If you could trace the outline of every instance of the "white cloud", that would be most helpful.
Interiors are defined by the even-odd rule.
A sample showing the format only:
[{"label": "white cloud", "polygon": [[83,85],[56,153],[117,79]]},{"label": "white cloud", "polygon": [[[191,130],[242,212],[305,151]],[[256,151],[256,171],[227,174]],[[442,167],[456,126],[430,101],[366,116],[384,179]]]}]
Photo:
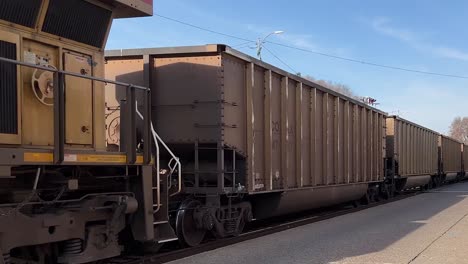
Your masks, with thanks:
[{"label": "white cloud", "polygon": [[404,29],[398,29],[390,26],[390,21],[388,18],[381,17],[374,19],[372,22],[372,27],[378,32],[401,40],[410,43],[414,44],[416,43],[415,39],[415,35],[411,31]]},{"label": "white cloud", "polygon": [[317,44],[313,42],[312,37],[311,35],[301,34],[286,34],[282,35],[277,36],[282,40],[295,46],[301,48],[313,50],[318,50],[319,48]]},{"label": "white cloud", "polygon": [[440,46],[433,44],[428,43],[415,33],[408,29],[400,28],[395,27],[391,25],[391,20],[382,16],[371,21],[371,25],[374,30],[382,34],[399,40],[403,42],[420,51],[434,55],[442,58],[453,59],[457,60],[468,61],[468,52],[463,51],[450,47]]},{"label": "white cloud", "polygon": [[433,49],[435,49],[436,53],[444,57],[449,58],[461,60],[468,61],[468,53],[458,50],[450,48],[444,47],[437,47]]}]

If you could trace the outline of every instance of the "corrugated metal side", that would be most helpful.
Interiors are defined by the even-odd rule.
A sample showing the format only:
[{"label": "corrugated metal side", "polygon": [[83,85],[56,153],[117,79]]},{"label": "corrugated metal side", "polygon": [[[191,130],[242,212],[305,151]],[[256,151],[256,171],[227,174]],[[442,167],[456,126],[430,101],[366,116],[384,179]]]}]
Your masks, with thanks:
[{"label": "corrugated metal side", "polygon": [[42,31],[62,37],[97,47],[102,47],[107,33],[108,27],[111,21],[112,13],[111,11],[85,1],[79,0],[69,0],[65,1],[59,0],[50,0]]},{"label": "corrugated metal side", "polygon": [[36,0],[2,0],[0,3],[0,19],[3,20],[31,28],[35,26],[35,25],[42,1]]},{"label": "corrugated metal side", "polygon": [[439,143],[440,148],[441,146],[441,156],[442,172],[446,174],[449,173],[457,173],[462,171],[461,152],[461,143],[451,138],[444,136],[440,136]]},{"label": "corrugated metal side", "polygon": [[463,148],[463,168],[465,172],[468,172],[468,145],[465,145],[464,143]]},{"label": "corrugated metal side", "polygon": [[[230,126],[224,129],[225,138],[229,139],[226,143],[228,146],[235,147],[238,152],[244,155],[247,152],[246,145],[247,144],[245,135],[246,127],[246,121],[247,117],[245,113],[247,107],[245,98],[246,94],[245,89],[241,89],[238,87],[245,87],[247,75],[244,61],[233,57],[228,60],[222,60],[223,72],[226,72],[230,74],[222,74],[222,80],[224,96],[224,100],[227,102],[224,106],[225,109],[224,114],[224,119],[227,120]],[[260,106],[256,106],[257,111]],[[231,127],[235,124],[235,128]]]},{"label": "corrugated metal side", "polygon": [[[233,149],[246,158],[247,175],[246,186],[250,192],[290,189],[290,190],[305,187],[327,186],[382,181],[384,176],[383,161],[385,154],[385,114],[314,85],[299,78],[289,77],[271,66],[250,61],[225,53],[194,53],[190,54],[179,54],[149,55],[153,104],[153,118],[159,134],[167,143],[214,143],[221,142],[226,146]],[[124,60],[119,67],[118,58],[112,65],[118,68],[126,68]],[[131,72],[124,75],[136,75]]]},{"label": "corrugated metal side", "polygon": [[397,169],[396,174],[402,177],[418,176],[423,175],[433,175],[437,173],[438,169],[438,134],[435,132],[402,119],[394,117],[389,117],[386,119],[387,125],[387,155],[390,157],[394,157]]},{"label": "corrugated metal side", "polygon": [[[385,118],[383,114],[345,99],[279,74],[269,69],[223,53],[224,77],[224,90],[225,100],[240,102],[238,107],[225,107],[224,112],[225,123],[236,123],[241,127],[246,126],[245,131],[235,130],[226,130],[224,139],[227,145],[248,144],[244,147],[248,158],[248,187],[250,192],[345,184],[383,180],[383,161],[385,149]],[[246,123],[238,123],[240,114],[245,117]],[[238,137],[240,131],[247,140],[243,141]],[[245,85],[239,86],[238,79],[245,80]],[[243,95],[245,102],[239,100]]]},{"label": "corrugated metal side", "polygon": [[[18,132],[17,93],[17,66],[4,62],[0,62],[0,133],[5,134],[17,134]],[[16,60],[17,53],[16,48],[16,44],[3,41],[0,41],[0,57]]]}]

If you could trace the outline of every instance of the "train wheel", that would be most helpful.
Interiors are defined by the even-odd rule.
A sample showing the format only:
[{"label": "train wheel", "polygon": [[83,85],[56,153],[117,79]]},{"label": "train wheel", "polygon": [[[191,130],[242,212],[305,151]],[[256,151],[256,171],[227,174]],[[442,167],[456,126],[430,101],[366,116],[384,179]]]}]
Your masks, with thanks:
[{"label": "train wheel", "polygon": [[202,205],[199,201],[195,200],[185,200],[181,205],[177,214],[176,221],[176,232],[179,240],[183,245],[193,247],[199,245],[203,240],[206,234],[206,230],[202,228],[198,227],[194,216],[196,211],[200,209]]}]

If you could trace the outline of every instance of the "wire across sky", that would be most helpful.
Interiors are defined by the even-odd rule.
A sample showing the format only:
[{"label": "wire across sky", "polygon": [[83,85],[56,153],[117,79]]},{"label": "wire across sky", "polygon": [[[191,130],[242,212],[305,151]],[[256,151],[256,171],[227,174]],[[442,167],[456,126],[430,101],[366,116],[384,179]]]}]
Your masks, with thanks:
[{"label": "wire across sky", "polygon": [[[464,76],[460,75],[418,70],[372,62],[353,58],[349,58],[307,49],[272,41],[264,41],[267,43],[311,54],[327,57],[333,59],[351,62],[354,63],[387,69],[402,71],[421,74],[453,78],[462,79],[468,79],[468,76]],[[235,39],[245,41],[237,46],[243,46],[249,43],[255,43],[255,41],[246,38],[233,35],[217,31],[199,26],[183,21],[173,18],[172,18],[159,14],[156,13],[153,15],[161,18],[197,29],[215,34]],[[295,73],[297,73],[291,66],[281,59],[270,50],[264,47],[268,52]]]}]

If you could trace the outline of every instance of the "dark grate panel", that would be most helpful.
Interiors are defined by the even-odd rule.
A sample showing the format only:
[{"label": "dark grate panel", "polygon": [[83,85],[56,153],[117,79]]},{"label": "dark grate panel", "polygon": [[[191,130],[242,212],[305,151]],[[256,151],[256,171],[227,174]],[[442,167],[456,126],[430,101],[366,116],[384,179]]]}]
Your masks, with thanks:
[{"label": "dark grate panel", "polygon": [[49,6],[42,30],[45,32],[97,47],[102,47],[109,23],[111,18],[112,12],[108,10],[82,0],[51,0]]},{"label": "dark grate panel", "polygon": [[[0,62],[0,133],[7,134],[18,134],[18,129],[17,124],[18,119],[17,106],[17,67],[16,65],[4,62]],[[0,57],[16,60],[16,44],[2,41],[0,41]]]},{"label": "dark grate panel", "polygon": [[33,28],[35,25],[42,1],[43,0],[0,0],[0,19],[28,27]]}]

